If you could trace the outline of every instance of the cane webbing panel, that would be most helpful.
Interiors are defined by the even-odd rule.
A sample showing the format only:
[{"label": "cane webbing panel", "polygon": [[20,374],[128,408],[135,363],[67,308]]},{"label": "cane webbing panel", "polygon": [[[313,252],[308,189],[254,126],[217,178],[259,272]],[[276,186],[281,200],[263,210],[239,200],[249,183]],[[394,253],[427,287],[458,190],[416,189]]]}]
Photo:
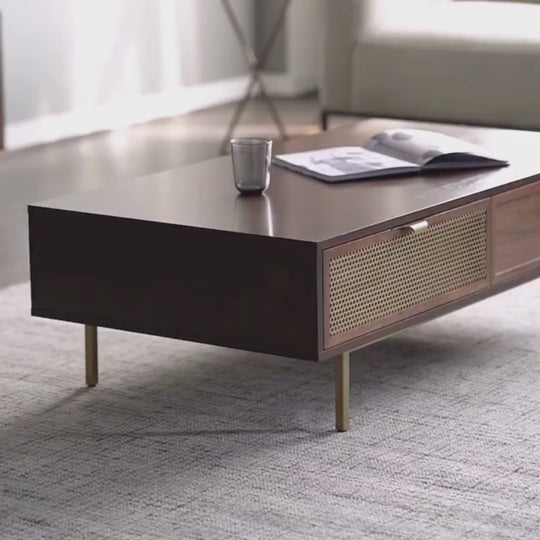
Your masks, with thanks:
[{"label": "cane webbing panel", "polygon": [[487,279],[487,216],[485,207],[468,213],[456,216],[432,225],[425,231],[384,240],[356,249],[352,246],[351,251],[329,259],[329,304],[327,313],[329,317],[329,336],[335,336],[423,303],[430,300],[475,283]]}]

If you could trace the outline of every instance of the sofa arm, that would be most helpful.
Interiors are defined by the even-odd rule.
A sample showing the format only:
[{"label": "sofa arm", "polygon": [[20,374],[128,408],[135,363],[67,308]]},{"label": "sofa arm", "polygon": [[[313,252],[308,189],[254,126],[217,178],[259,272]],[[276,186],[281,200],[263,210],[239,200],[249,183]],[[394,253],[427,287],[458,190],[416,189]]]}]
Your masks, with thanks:
[{"label": "sofa arm", "polygon": [[437,4],[447,4],[456,0],[325,0],[323,26],[324,24],[323,43],[323,63],[319,88],[321,106],[324,111],[345,111],[353,109],[353,75],[355,70],[353,64],[355,49],[372,27],[377,27],[378,21],[386,19],[389,14],[399,17],[400,12],[407,11]]},{"label": "sofa arm", "polygon": [[323,60],[323,65],[320,84],[320,98],[322,110],[347,110],[351,108],[352,96],[352,82],[353,68],[352,64],[356,38],[359,32],[359,26],[367,4],[369,0],[326,0],[324,9]]}]

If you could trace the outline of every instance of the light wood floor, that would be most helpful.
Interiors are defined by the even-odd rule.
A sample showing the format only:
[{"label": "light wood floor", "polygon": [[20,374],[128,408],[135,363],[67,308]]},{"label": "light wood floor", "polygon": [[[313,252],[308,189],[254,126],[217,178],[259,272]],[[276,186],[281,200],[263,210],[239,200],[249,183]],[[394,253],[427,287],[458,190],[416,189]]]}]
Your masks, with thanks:
[{"label": "light wood floor", "polygon": [[[101,133],[16,151],[0,154],[0,287],[28,280],[27,204],[99,187],[114,182],[177,167],[216,156],[234,105],[227,105],[178,117],[170,118],[115,131]],[[318,106],[315,96],[298,99],[281,99],[276,103],[291,136],[307,134],[318,130]],[[276,131],[262,102],[254,101],[249,105],[235,134],[239,136],[277,136]]]}]

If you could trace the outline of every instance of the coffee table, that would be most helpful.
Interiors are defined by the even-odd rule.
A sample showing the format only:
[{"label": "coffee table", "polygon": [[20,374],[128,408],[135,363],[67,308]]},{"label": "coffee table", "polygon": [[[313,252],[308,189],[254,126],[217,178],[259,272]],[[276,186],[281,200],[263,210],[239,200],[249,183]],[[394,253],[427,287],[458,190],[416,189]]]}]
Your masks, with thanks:
[{"label": "coffee table", "polygon": [[240,197],[233,186],[230,158],[224,157],[116,184],[106,188],[29,206],[32,315],[85,324],[87,385],[97,385],[97,328],[101,326],[314,361],[335,360],[336,429],[343,432],[349,428],[349,353],[372,342],[540,276],[540,162],[535,158],[540,147],[540,134],[536,133],[377,120],[369,120],[357,125],[282,143],[277,151],[297,151],[336,145],[361,144],[376,132],[392,127],[420,127],[434,129],[503,151],[512,163],[508,168],[447,172],[329,185],[274,166],[269,189],[264,196]]}]

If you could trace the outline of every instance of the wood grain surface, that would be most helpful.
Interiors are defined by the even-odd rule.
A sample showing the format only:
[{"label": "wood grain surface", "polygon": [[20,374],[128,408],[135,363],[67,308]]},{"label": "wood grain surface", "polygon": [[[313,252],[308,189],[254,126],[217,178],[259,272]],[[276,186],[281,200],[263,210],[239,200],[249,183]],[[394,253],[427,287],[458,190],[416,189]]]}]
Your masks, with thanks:
[{"label": "wood grain surface", "polygon": [[493,206],[494,280],[499,281],[506,278],[513,273],[519,273],[535,266],[540,266],[540,181],[531,185],[499,195],[493,198]]},{"label": "wood grain surface", "polygon": [[98,190],[53,200],[37,206],[215,230],[283,238],[317,243],[324,249],[359,237],[372,234],[505,191],[511,183],[518,186],[540,177],[540,168],[531,149],[540,146],[540,137],[538,133],[373,120],[311,136],[292,139],[277,145],[274,153],[305,150],[331,146],[363,144],[374,134],[391,127],[421,127],[451,134],[472,142],[481,143],[511,159],[511,166],[498,169],[481,169],[464,171],[434,172],[418,175],[330,184],[297,174],[276,166],[272,166],[270,186],[264,197],[240,197],[234,187],[230,157],[223,157],[160,173],[123,182]]}]

